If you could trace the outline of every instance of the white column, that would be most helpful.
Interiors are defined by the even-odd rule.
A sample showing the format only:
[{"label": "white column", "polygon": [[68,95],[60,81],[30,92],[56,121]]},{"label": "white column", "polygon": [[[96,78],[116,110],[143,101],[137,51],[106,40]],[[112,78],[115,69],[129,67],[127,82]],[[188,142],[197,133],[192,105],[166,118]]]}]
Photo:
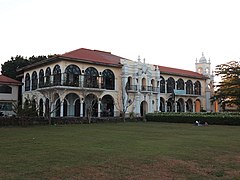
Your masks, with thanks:
[{"label": "white column", "polygon": [[98,117],[102,116],[101,115],[101,107],[100,109],[101,105],[101,101],[99,99],[98,104]]},{"label": "white column", "polygon": [[165,102],[165,112],[167,112],[167,102]]},{"label": "white column", "polygon": [[61,75],[61,85],[64,85],[65,81],[65,74],[63,72]]},{"label": "white column", "polygon": [[165,93],[167,93],[167,82],[165,82]]},{"label": "white column", "polygon": [[[152,109],[152,95],[149,95],[149,102],[148,100],[149,104],[149,107],[148,112],[145,113],[149,113],[153,112]],[[156,103],[156,102],[155,101],[155,103]]]},{"label": "white column", "polygon": [[157,98],[157,111],[160,111],[160,93],[158,93]]},{"label": "white column", "polygon": [[138,115],[136,116],[140,116],[140,98],[138,94],[135,98],[136,102],[136,104],[135,113]]},{"label": "white column", "polygon": [[184,112],[187,112],[187,102],[184,102]]},{"label": "white column", "polygon": [[193,112],[195,112],[195,102],[193,102]]},{"label": "white column", "polygon": [[45,110],[46,107],[45,102],[46,104],[46,99],[45,98],[41,98],[43,99],[43,116],[45,116],[46,108]]},{"label": "white column", "polygon": [[63,107],[64,101],[61,101],[60,108],[60,117],[63,117],[63,109],[64,105]]},{"label": "white column", "polygon": [[174,102],[175,106],[175,112],[177,112],[177,102]]},{"label": "white column", "polygon": [[80,100],[80,117],[83,117],[83,100]]}]

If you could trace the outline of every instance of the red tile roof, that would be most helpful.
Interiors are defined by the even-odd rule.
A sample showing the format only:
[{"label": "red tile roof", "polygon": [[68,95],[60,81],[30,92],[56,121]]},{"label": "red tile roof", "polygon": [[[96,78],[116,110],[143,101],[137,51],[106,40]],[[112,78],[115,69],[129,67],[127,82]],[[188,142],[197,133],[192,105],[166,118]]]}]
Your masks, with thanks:
[{"label": "red tile roof", "polygon": [[111,54],[111,52],[106,52],[97,50],[93,50],[82,48],[76,50],[69,52],[68,52],[59,56],[59,57],[75,59],[88,61],[96,63],[106,64],[113,65],[120,65],[120,59],[124,59],[124,58]]},{"label": "red tile roof", "polygon": [[18,81],[6,76],[2,75],[0,75],[0,84],[13,85],[21,85],[21,82]]},{"label": "red tile roof", "polygon": [[191,71],[187,70],[180,69],[168,67],[156,65],[158,66],[160,70],[160,74],[163,74],[174,75],[188,77],[202,79],[208,79],[208,77],[203,75],[196,72]]}]

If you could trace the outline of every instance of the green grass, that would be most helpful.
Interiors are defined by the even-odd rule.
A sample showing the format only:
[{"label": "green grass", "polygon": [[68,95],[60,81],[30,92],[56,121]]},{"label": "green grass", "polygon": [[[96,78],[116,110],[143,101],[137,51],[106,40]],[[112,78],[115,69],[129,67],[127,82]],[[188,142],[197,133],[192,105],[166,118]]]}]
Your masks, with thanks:
[{"label": "green grass", "polygon": [[187,124],[149,123],[109,123],[56,126],[36,126],[24,128],[16,127],[4,128],[0,128],[0,179],[160,179],[240,179],[240,126],[218,126],[198,127]]}]

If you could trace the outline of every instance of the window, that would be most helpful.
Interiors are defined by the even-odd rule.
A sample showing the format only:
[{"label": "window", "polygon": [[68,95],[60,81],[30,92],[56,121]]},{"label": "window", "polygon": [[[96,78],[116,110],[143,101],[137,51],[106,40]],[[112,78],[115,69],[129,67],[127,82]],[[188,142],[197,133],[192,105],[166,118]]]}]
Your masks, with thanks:
[{"label": "window", "polygon": [[74,65],[70,65],[66,68],[65,72],[67,77],[66,78],[66,85],[75,86],[79,86],[79,76],[81,73],[81,72],[78,66]]},{"label": "window", "polygon": [[188,80],[186,83],[186,94],[193,94],[193,84],[191,80]]},{"label": "window", "polygon": [[12,109],[12,103],[2,102],[0,102],[0,111],[11,111]]},{"label": "window", "polygon": [[29,91],[30,89],[30,76],[28,72],[25,77],[25,91]]},{"label": "window", "polygon": [[98,88],[99,86],[98,80],[99,76],[98,72],[95,68],[91,67],[90,67],[86,69],[84,75],[84,87],[91,88]]},{"label": "window", "polygon": [[32,74],[32,90],[38,89],[37,88],[37,81],[38,83],[37,74],[35,70]]},{"label": "window", "polygon": [[50,86],[50,82],[52,81],[50,81],[51,75],[51,70],[49,66],[46,70],[45,76],[46,78],[45,86]]},{"label": "window", "polygon": [[39,86],[40,88],[44,86],[44,72],[42,68],[39,73]]},{"label": "window", "polygon": [[160,78],[160,93],[165,93],[165,80],[161,75]]},{"label": "window", "polygon": [[169,77],[167,81],[167,93],[173,93],[175,88],[175,80],[171,77]]},{"label": "window", "polygon": [[0,85],[0,93],[2,93],[11,94],[12,92],[12,88],[10,86],[6,85]]},{"label": "window", "polygon": [[194,91],[195,95],[201,95],[201,83],[198,81],[197,80],[194,84]]},{"label": "window", "polygon": [[114,74],[111,70],[107,69],[105,70],[104,70],[102,74],[103,76],[103,87],[106,89],[114,90],[115,88],[115,78]]},{"label": "window", "polygon": [[177,80],[177,90],[184,90],[184,82],[181,78]]},{"label": "window", "polygon": [[61,85],[61,70],[59,65],[56,65],[53,70],[53,81],[54,85]]}]

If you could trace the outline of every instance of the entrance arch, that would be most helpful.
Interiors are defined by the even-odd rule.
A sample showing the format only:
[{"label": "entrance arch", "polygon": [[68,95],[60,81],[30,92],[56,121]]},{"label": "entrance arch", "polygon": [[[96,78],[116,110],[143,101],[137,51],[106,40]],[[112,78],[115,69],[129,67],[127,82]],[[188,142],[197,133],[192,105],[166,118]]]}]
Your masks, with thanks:
[{"label": "entrance arch", "polygon": [[113,117],[114,115],[114,101],[112,96],[110,95],[104,95],[101,102],[101,107],[102,111],[101,115],[102,117],[106,117],[110,116]]},{"label": "entrance arch", "polygon": [[144,115],[148,112],[147,105],[148,105],[146,101],[142,101],[140,106],[140,110],[141,116],[146,116]]},{"label": "entrance arch", "polygon": [[174,102],[172,98],[169,98],[167,102],[167,112],[174,112],[175,110],[174,106]]},{"label": "entrance arch", "polygon": [[[64,116],[80,116],[80,100],[78,105],[78,101],[76,105],[76,101],[79,100],[79,96],[77,94],[73,93],[70,93],[66,95],[64,101]],[[79,107],[76,107],[77,106]]]},{"label": "entrance arch", "polygon": [[160,98],[160,110],[159,108],[160,112],[165,112],[165,101],[161,96]]},{"label": "entrance arch", "polygon": [[184,101],[181,97],[177,102],[177,112],[184,112]]},{"label": "entrance arch", "polygon": [[195,112],[200,112],[201,110],[201,102],[198,98],[195,102]]},{"label": "entrance arch", "polygon": [[193,112],[193,103],[191,99],[188,99],[186,103],[186,111],[189,112]]},{"label": "entrance arch", "polygon": [[85,97],[84,108],[85,113],[83,113],[87,116],[89,111],[91,111],[92,114],[90,114],[94,117],[97,117],[98,115],[98,99],[96,95],[92,94],[89,94]]}]

